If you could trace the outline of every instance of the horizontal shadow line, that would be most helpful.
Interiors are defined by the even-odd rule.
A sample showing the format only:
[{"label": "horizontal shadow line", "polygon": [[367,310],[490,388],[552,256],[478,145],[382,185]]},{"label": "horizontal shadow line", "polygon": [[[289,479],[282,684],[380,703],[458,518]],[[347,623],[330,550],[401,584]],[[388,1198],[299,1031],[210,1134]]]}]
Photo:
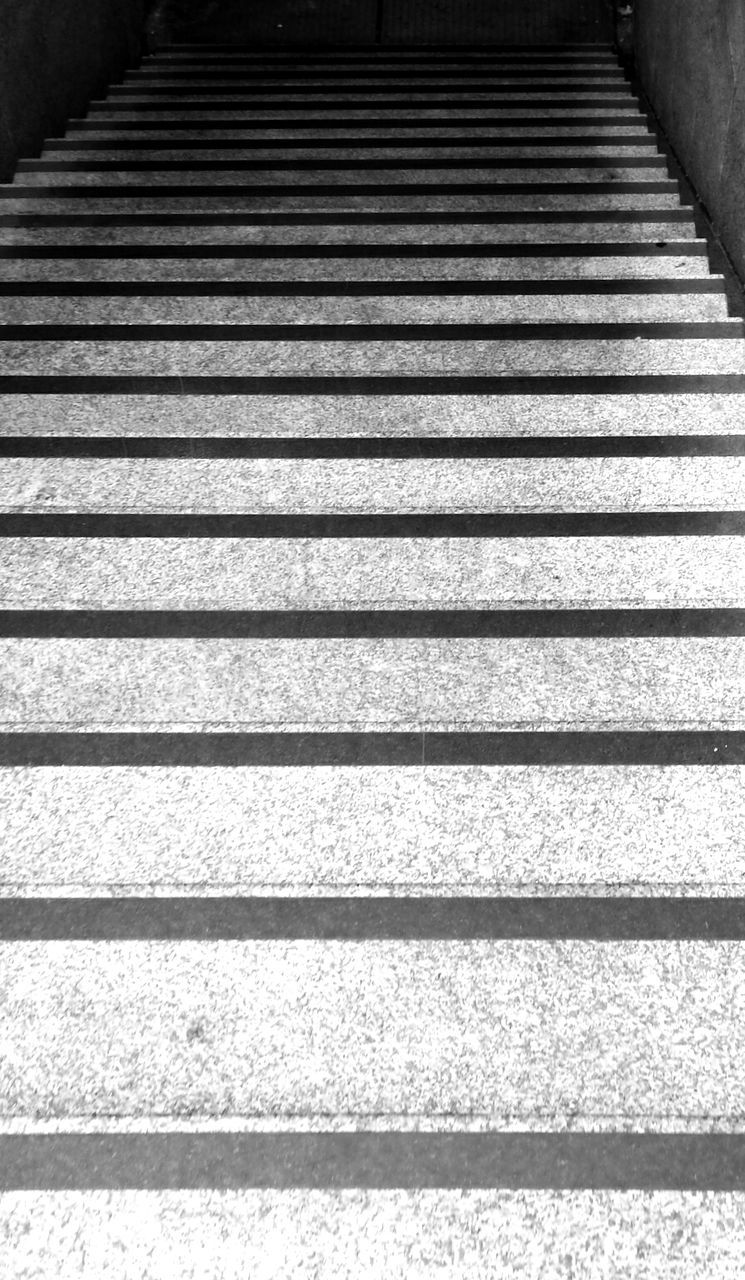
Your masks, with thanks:
[{"label": "horizontal shadow line", "polygon": [[504,396],[643,395],[745,394],[745,374],[707,375],[633,375],[486,376],[418,377],[375,376],[259,377],[226,376],[114,375],[0,375],[0,395],[47,394],[63,395],[262,396],[387,396],[498,395]]},{"label": "horizontal shadow line", "polygon": [[246,437],[161,437],[0,436],[0,457],[173,458],[498,458],[740,456],[745,455],[745,435],[729,435],[526,437]]},{"label": "horizontal shadow line", "polygon": [[128,185],[110,184],[54,185],[11,185],[0,188],[0,199],[40,201],[51,197],[61,199],[126,199],[181,198],[189,200],[200,198],[306,198],[367,196],[388,198],[398,196],[500,196],[640,194],[678,194],[678,184],[674,179],[633,181],[503,183],[482,181],[424,183],[420,182],[300,183],[244,183],[198,184],[168,183]]},{"label": "horizontal shadow line", "polygon": [[0,942],[32,941],[211,940],[505,940],[510,939],[612,941],[745,941],[745,898],[494,897],[416,898],[372,897],[230,897],[0,898]]},{"label": "horizontal shadow line", "polygon": [[745,1135],[721,1134],[376,1133],[213,1133],[11,1135],[0,1137],[0,1190],[176,1189],[181,1188],[228,1189],[259,1187],[290,1188],[456,1188],[671,1190],[741,1191],[745,1189]]},{"label": "horizontal shadow line", "polygon": [[724,283],[716,279],[658,280],[649,281],[651,288],[644,287],[645,281],[617,281],[583,282],[558,280],[531,282],[532,286],[516,281],[404,281],[236,282],[168,282],[114,281],[46,283],[42,281],[0,284],[0,297],[72,297],[89,298],[125,297],[142,298],[160,297],[247,298],[369,298],[414,297],[437,298],[462,297],[553,297],[557,296],[608,297],[720,294],[725,292]]},{"label": "horizontal shadow line", "polygon": [[[457,170],[490,169],[497,170],[590,169],[667,169],[664,156],[623,157],[619,156],[597,157],[563,155],[551,158],[469,157],[373,157],[346,159],[294,157],[287,159],[247,159],[242,157],[225,159],[162,159],[134,160],[130,159],[32,160],[22,162],[16,169],[16,173],[117,172],[136,173],[159,172],[297,172],[301,174],[306,170],[336,172],[375,170],[397,171],[424,170]],[[123,143],[121,150],[131,149]]]},{"label": "horizontal shadow line", "polygon": [[298,514],[156,513],[0,513],[0,537],[166,538],[523,538],[745,536],[745,511],[642,511],[638,512],[478,513],[341,514],[337,513]]},{"label": "horizontal shadow line", "polygon": [[745,636],[745,608],[636,608],[472,610],[462,609],[419,610],[411,609],[349,610],[215,610],[131,609],[62,610],[0,610],[0,637],[69,638],[275,638],[309,639],[324,638],[410,638],[551,637],[668,637]]},{"label": "horizontal shadow line", "polygon": [[[450,244],[414,245],[405,244],[263,245],[238,244],[62,245],[0,245],[0,261],[61,260],[238,260],[319,261],[324,260],[439,261],[479,259],[619,257],[704,257],[705,247],[696,241],[651,244],[633,243],[562,241],[534,244],[499,242],[474,245]],[[431,290],[439,288],[516,294],[554,292],[647,292],[704,288],[722,290],[722,282],[714,278],[703,280],[678,278],[662,281],[651,278],[597,280],[588,278],[576,280],[485,280],[463,281],[303,282],[289,281],[227,282],[219,281],[127,282],[127,288],[213,289],[218,288],[265,290],[280,288],[289,293],[308,288],[324,292],[331,287],[339,290],[370,289],[380,292],[420,288]],[[66,282],[62,284],[42,280],[38,282],[2,282],[2,289],[73,287],[94,290],[99,281]]]},{"label": "horizontal shadow line", "polygon": [[0,342],[85,342],[102,343],[127,342],[170,343],[215,342],[221,344],[239,342],[340,343],[346,346],[355,343],[371,343],[508,341],[583,342],[642,339],[663,341],[686,340],[712,341],[733,340],[741,341],[745,336],[743,321],[731,319],[724,321],[693,321],[571,322],[440,323],[260,324],[222,323],[214,324],[131,323],[127,324],[35,323],[0,325]]},{"label": "horizontal shadow line", "polygon": [[745,731],[547,731],[443,732],[230,733],[218,732],[165,733],[141,732],[0,732],[0,767],[176,767],[399,766],[406,767],[472,765],[489,766],[533,765],[538,766],[576,765],[601,766],[656,765],[720,766],[745,764]]},{"label": "horizontal shadow line", "polygon": [[[348,138],[238,139],[181,139],[176,143],[171,139],[130,138],[123,134],[119,139],[52,139],[45,142],[45,154],[75,151],[152,150],[166,150],[186,148],[197,151],[245,150],[251,152],[278,150],[334,150],[380,148],[385,149],[418,149],[434,147],[458,150],[467,148],[506,149],[549,147],[560,150],[585,146],[623,147],[630,146],[654,149],[657,144],[653,134],[576,135],[566,136],[540,135],[517,137],[443,135],[431,137],[382,135],[362,138],[351,132]],[[39,161],[23,161],[25,167],[38,165]],[[623,163],[628,164],[636,158],[624,156]],[[660,156],[658,162],[664,164],[664,157]],[[610,161],[611,156],[597,159]]]},{"label": "horizontal shadow line", "polygon": [[[445,127],[528,127],[546,122],[536,114],[522,117],[483,116],[463,117],[428,117],[418,118],[410,116],[377,118],[331,117],[316,119],[249,118],[241,117],[231,120],[212,116],[200,119],[162,121],[142,119],[138,116],[118,118],[114,127],[95,119],[73,119],[68,123],[66,139],[51,139],[48,145],[74,148],[78,143],[72,135],[89,131],[103,132],[110,128],[143,130],[238,129],[249,131],[264,129],[300,131],[331,128],[347,128],[362,131],[385,128],[411,128],[430,130]],[[645,118],[635,108],[623,113],[609,114],[601,117],[576,115],[550,118],[550,127],[645,124]],[[116,114],[128,108],[101,104],[95,109],[101,114]],[[656,145],[654,134],[631,134],[629,139],[646,144],[648,139]],[[520,145],[519,140],[508,140],[497,145]],[[572,139],[558,140],[556,145],[573,145]],[[621,138],[617,135],[612,141],[621,146]],[[191,111],[195,104],[189,104],[187,109]],[[547,135],[538,135],[545,141]]]},{"label": "horizontal shadow line", "polygon": [[[208,213],[55,213],[0,214],[0,227],[57,227],[98,226],[108,228],[130,226],[222,227],[235,226],[385,226],[397,224],[445,226],[462,224],[497,225],[604,223],[691,222],[691,210],[683,208],[640,212],[636,210],[586,211],[561,210],[473,212],[467,214],[438,211],[363,212],[359,211],[252,211]],[[703,256],[707,253],[704,243],[683,242],[664,245],[640,243],[618,247],[618,255],[643,256]],[[542,245],[531,245],[528,255],[524,243],[512,249],[520,249],[520,256],[535,256],[541,252]],[[603,253],[603,243],[597,241],[593,253]]]},{"label": "horizontal shadow line", "polygon": [[[231,93],[209,95],[210,91],[200,89],[201,98],[186,100],[184,94],[173,93],[167,88],[150,87],[146,97],[131,90],[116,92],[109,88],[109,99],[91,100],[89,110],[97,115],[173,109],[182,112],[241,110],[246,111],[312,111],[316,113],[330,113],[353,110],[393,110],[407,113],[407,119],[414,119],[412,113],[419,109],[471,110],[522,109],[537,111],[547,110],[605,109],[608,115],[619,111],[638,120],[643,119],[637,99],[628,94],[593,96],[596,90],[585,90],[578,96],[578,86],[573,86],[573,96],[516,97],[516,91],[502,98],[491,84],[486,91],[490,96],[450,98],[436,98],[425,92],[418,97],[400,98],[384,95],[378,100],[362,97],[345,99],[339,96],[329,96],[328,100],[317,99],[307,100],[296,95],[291,99],[278,99],[276,95],[267,99],[250,98],[243,100],[238,89]],[[469,92],[477,91],[479,86],[469,86]]]}]

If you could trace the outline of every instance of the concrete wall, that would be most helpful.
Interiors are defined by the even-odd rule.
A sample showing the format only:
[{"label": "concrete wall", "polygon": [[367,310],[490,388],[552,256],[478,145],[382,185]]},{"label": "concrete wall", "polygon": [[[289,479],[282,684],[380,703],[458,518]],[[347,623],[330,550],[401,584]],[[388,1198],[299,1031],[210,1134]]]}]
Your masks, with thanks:
[{"label": "concrete wall", "polygon": [[45,136],[61,132],[68,115],[82,113],[89,98],[98,93],[128,65],[139,58],[146,0],[0,0],[0,180],[8,181],[18,157],[36,154]]},{"label": "concrete wall", "polygon": [[634,41],[637,74],[677,156],[704,205],[741,279],[745,281],[745,3],[741,0],[636,0]]}]

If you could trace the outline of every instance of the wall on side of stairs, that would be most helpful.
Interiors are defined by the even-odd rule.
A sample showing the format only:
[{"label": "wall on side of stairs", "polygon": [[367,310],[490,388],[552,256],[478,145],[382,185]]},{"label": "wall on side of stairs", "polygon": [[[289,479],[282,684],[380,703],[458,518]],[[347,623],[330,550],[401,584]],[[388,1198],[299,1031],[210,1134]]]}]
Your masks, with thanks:
[{"label": "wall on side of stairs", "polygon": [[740,275],[745,280],[745,48],[745,4],[739,0],[636,0],[634,7],[636,72],[669,140]]},{"label": "wall on side of stairs", "polygon": [[19,157],[36,155],[45,137],[61,132],[68,116],[82,113],[90,97],[98,93],[140,55],[146,0],[0,0],[0,180],[8,181]]}]

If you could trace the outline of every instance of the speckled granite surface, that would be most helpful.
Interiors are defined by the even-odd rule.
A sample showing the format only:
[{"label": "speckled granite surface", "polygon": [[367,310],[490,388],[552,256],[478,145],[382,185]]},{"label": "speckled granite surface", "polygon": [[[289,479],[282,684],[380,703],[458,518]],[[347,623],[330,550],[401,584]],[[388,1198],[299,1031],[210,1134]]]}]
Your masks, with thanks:
[{"label": "speckled granite surface", "polygon": [[579,393],[557,395],[383,395],[372,397],[348,395],[172,396],[111,394],[0,394],[0,414],[13,435],[33,436],[60,435],[239,437],[386,436],[578,436],[739,434],[745,411],[745,393],[608,394],[601,396]]},{"label": "speckled granite surface", "polygon": [[175,1271],[187,1280],[244,1280],[248,1268],[254,1280],[326,1280],[330,1277],[378,1279],[382,1272],[396,1280],[428,1280],[432,1275],[488,1280],[495,1274],[532,1280],[687,1280],[698,1274],[717,1280],[738,1280],[745,1254],[745,1197],[742,1193],[465,1191],[255,1191],[233,1192],[182,1191],[178,1192],[13,1193],[0,1200],[0,1231],[10,1249],[8,1280],[53,1274],[61,1280],[96,1280],[103,1274],[114,1280],[170,1280]]},{"label": "speckled granite surface", "polygon": [[721,536],[668,538],[350,539],[55,539],[5,539],[0,560],[0,601],[2,608],[109,608],[255,609],[655,607],[745,607],[745,552],[740,538]]},{"label": "speckled granite surface", "polygon": [[742,728],[745,721],[745,637],[689,639],[658,638],[439,640],[2,640],[0,648],[6,686],[0,691],[0,723],[7,728],[219,728],[410,730],[487,729]]},{"label": "speckled granite surface", "polygon": [[305,767],[192,769],[82,768],[0,769],[0,808],[5,833],[1,893],[235,893],[550,894],[712,894],[745,892],[745,861],[741,836],[745,815],[745,771],[740,767],[442,767],[426,769]]},{"label": "speckled granite surface", "polygon": [[702,457],[691,458],[371,459],[221,459],[185,460],[5,459],[0,476],[0,511],[279,512],[418,512],[740,510],[745,498],[745,457]]},{"label": "speckled granite surface", "polygon": [[672,292],[639,296],[596,293],[540,295],[536,296],[482,295],[448,296],[438,293],[434,282],[431,296],[386,295],[349,297],[321,296],[191,297],[177,294],[160,298],[103,296],[92,298],[35,296],[1,297],[0,302],[0,324],[223,324],[350,324],[545,323],[684,322],[728,321],[728,310],[725,292]]},{"label": "speckled granite surface", "polygon": [[[22,375],[176,376],[335,377],[356,376],[405,377],[470,376],[533,376],[630,375],[745,374],[745,342],[727,338],[635,339],[598,339],[581,340],[543,339],[487,340],[302,341],[263,340],[163,341],[50,340],[0,341],[0,356],[5,376]],[[731,321],[733,335],[739,333],[739,322]]]},{"label": "speckled granite surface", "polygon": [[[612,256],[598,255],[533,258],[528,251],[525,256],[493,259],[438,256],[432,259],[296,259],[288,260],[174,259],[88,259],[0,260],[0,279],[6,281],[32,281],[47,282],[77,280],[86,282],[127,280],[194,281],[226,280],[235,281],[303,281],[472,280],[678,278],[710,279],[704,253],[677,255]],[[674,240],[669,228],[665,239]]]},{"label": "speckled granite surface", "polygon": [[591,1111],[659,1115],[700,1112],[742,1116],[745,1088],[740,1067],[745,1051],[745,957],[740,943],[414,942],[321,942],[249,943],[15,943],[1,947],[8,1021],[0,1067],[2,1114],[43,1117],[113,1112],[122,1115],[215,1115],[238,1112],[510,1112],[512,1116]]}]

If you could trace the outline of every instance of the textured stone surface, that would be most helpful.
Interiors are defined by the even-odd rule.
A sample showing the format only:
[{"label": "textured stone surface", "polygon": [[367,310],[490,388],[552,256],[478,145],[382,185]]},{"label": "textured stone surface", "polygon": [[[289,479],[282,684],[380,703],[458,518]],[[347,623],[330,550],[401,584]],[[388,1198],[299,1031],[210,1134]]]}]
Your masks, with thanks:
[{"label": "textured stone surface", "polygon": [[0,642],[5,685],[0,692],[0,721],[9,729],[80,728],[205,729],[348,730],[569,729],[745,728],[745,638],[355,640],[127,640],[11,639]]},{"label": "textured stone surface", "polygon": [[703,293],[620,294],[585,293],[573,295],[553,294],[532,296],[484,295],[443,296],[433,292],[431,296],[404,295],[340,297],[328,294],[319,296],[191,297],[174,293],[169,297],[100,295],[96,297],[0,296],[0,324],[291,324],[518,323],[565,323],[572,320],[583,323],[675,321],[686,322],[727,321],[727,302],[725,292]]},{"label": "textured stone surface", "polygon": [[239,608],[248,609],[590,607],[745,607],[745,550],[739,537],[468,539],[108,539],[4,538],[0,563],[0,602],[4,608]]},{"label": "textured stone surface", "polygon": [[80,894],[221,893],[454,895],[459,894],[727,895],[744,893],[745,769],[734,766],[700,767],[371,767],[339,768],[317,766],[274,768],[0,768],[0,807],[3,829],[2,895]]},{"label": "textured stone surface", "polygon": [[639,75],[672,144],[699,193],[743,278],[745,275],[745,229],[742,212],[745,195],[745,8],[733,1],[701,6],[696,0],[638,0],[635,8],[636,30],[636,56]]},{"label": "textured stone surface", "polygon": [[[424,101],[407,103],[405,108],[387,106],[379,99],[370,101],[370,106],[345,96],[344,119],[362,118],[375,120],[405,122],[407,128],[418,119],[436,118],[457,122],[464,117],[472,119],[476,110],[483,107],[489,118],[509,123],[512,118],[534,119],[537,124],[558,118],[591,117],[599,123],[605,123],[610,115],[613,119],[645,124],[638,102],[632,95],[614,95],[612,104],[599,105],[591,96],[570,101],[562,94],[562,99],[567,105],[538,107],[528,98],[516,105],[501,97],[496,106],[491,95],[475,107],[455,101],[433,107]],[[146,102],[121,93],[105,102],[95,100],[86,114],[87,119],[108,129],[122,113],[128,119],[136,115],[138,120],[194,120],[194,111],[185,111],[178,105],[196,100],[196,94],[183,94],[160,105],[153,96]],[[312,102],[301,108],[295,103],[280,106],[266,102],[263,98],[260,113],[241,102],[236,108],[219,101],[200,112],[200,119],[235,119],[268,122],[275,120],[326,121],[330,112],[314,109]],[[198,101],[204,100],[206,95],[200,95]]]},{"label": "textured stone surface", "polygon": [[453,437],[480,435],[491,437],[650,435],[742,434],[745,405],[744,394],[531,395],[415,396],[197,396],[30,394],[0,396],[0,409],[14,436],[130,436],[243,437],[381,437],[418,436]]},{"label": "textured stone surface", "polygon": [[281,259],[213,259],[194,257],[139,260],[117,258],[115,249],[110,259],[0,259],[0,280],[9,281],[158,281],[367,281],[462,280],[647,279],[710,279],[703,242],[695,242],[697,252],[678,255],[579,255],[533,256],[526,247],[525,255],[506,257],[449,257],[445,255],[424,259],[346,257]]},{"label": "textured stone surface", "polygon": [[[443,198],[438,189],[442,183],[494,184],[494,198],[502,199],[499,189],[502,184],[519,184],[525,187],[528,200],[534,201],[533,186],[545,183],[566,184],[576,187],[580,202],[588,195],[583,189],[587,183],[632,182],[649,186],[653,195],[659,183],[668,181],[664,167],[634,167],[633,159],[622,165],[609,163],[600,169],[592,167],[566,167],[559,158],[550,168],[495,168],[475,162],[468,170],[448,166],[446,161],[428,168],[417,169],[382,164],[376,169],[362,169],[353,165],[329,169],[306,169],[299,172],[289,166],[283,170],[245,168],[238,160],[232,169],[195,170],[186,163],[183,170],[133,169],[124,164],[117,170],[85,170],[23,171],[16,177],[16,185],[23,188],[46,187],[119,187],[128,191],[176,184],[180,187],[215,187],[214,199],[219,199],[219,189],[224,186],[243,185],[250,197],[251,187],[324,186],[356,186],[379,185],[385,197],[387,183],[431,186],[438,201]],[[663,208],[666,198],[677,194],[677,188],[673,185],[661,193]],[[611,191],[611,208],[616,198]]]},{"label": "textured stone surface", "polygon": [[7,1244],[7,1280],[52,1274],[59,1280],[96,1280],[104,1274],[112,1280],[170,1280],[176,1271],[185,1280],[243,1280],[248,1271],[254,1280],[326,1280],[330,1275],[378,1280],[382,1271],[393,1280],[421,1280],[434,1274],[467,1280],[491,1280],[497,1267],[501,1276],[548,1280],[689,1280],[693,1274],[732,1280],[739,1274],[745,1249],[745,1198],[742,1193],[479,1191],[252,1191],[240,1192],[172,1191],[168,1192],[7,1193],[0,1204],[0,1231]]},{"label": "textured stone surface", "polygon": [[65,942],[2,945],[6,1025],[0,1064],[3,1115],[73,1117],[99,1112],[145,1117],[153,1113],[202,1117],[213,1115],[349,1112],[545,1115],[632,1113],[642,1119],[706,1114],[742,1117],[745,1101],[741,1064],[745,1050],[745,957],[740,943],[580,942],[130,942],[118,943]]},{"label": "textured stone surface", "polygon": [[669,209],[681,207],[677,187],[671,187],[669,191],[646,193],[607,191],[595,193],[580,190],[545,194],[526,187],[523,193],[507,194],[499,191],[498,184],[490,194],[385,194],[392,178],[389,172],[380,183],[380,194],[318,194],[314,188],[306,195],[250,195],[250,185],[239,195],[211,193],[205,196],[189,196],[187,187],[178,195],[147,195],[135,188],[131,193],[113,192],[107,196],[84,195],[24,196],[19,188],[8,188],[2,202],[2,213],[16,215],[65,213],[70,214],[177,213],[187,217],[190,213],[249,212],[277,213],[362,211],[367,212],[468,212],[558,210],[598,211],[625,209]]},{"label": "textured stone surface", "polygon": [[[253,149],[249,140],[213,149],[191,147],[189,139],[178,138],[174,133],[169,142],[147,152],[147,159],[153,162],[176,161],[187,166],[192,162],[216,161],[222,169],[226,161],[233,161],[237,171],[244,173],[243,165],[250,163],[253,169],[265,162],[280,160],[291,166],[301,160],[305,167],[311,161],[333,161],[343,173],[345,164],[376,161],[385,167],[385,161],[399,161],[406,172],[406,161],[473,161],[473,172],[480,174],[488,165],[484,163],[497,158],[507,163],[504,169],[490,169],[490,176],[499,175],[506,181],[516,180],[510,176],[510,164],[523,175],[531,171],[515,162],[523,161],[548,160],[555,162],[551,167],[541,165],[539,171],[547,172],[564,167],[569,157],[586,162],[589,158],[605,160],[609,171],[619,169],[635,171],[633,180],[644,180],[638,175],[667,177],[665,159],[644,143],[649,139],[642,138],[640,145],[614,144],[611,139],[601,145],[577,145],[576,149],[542,144],[519,147],[501,147],[494,141],[471,145],[449,146],[423,137],[418,147],[398,146],[394,137],[381,146],[359,148],[350,142],[347,146],[328,148],[320,137],[315,146],[298,150],[279,141],[271,148]],[[59,164],[58,173],[64,172],[63,165],[72,160],[88,162],[93,171],[100,162],[120,162],[122,169],[127,170],[130,162],[140,163],[144,158],[142,149],[132,146],[129,138],[120,136],[115,146],[111,144],[96,150],[65,150],[60,152],[49,146],[42,153],[45,164]],[[572,163],[570,181],[581,166]],[[24,170],[23,181],[37,171]],[[598,171],[584,163],[584,173],[592,169],[596,177]],[[614,158],[621,158],[621,166],[609,162]],[[56,172],[45,168],[43,173]],[[639,158],[646,163],[637,165]]]},{"label": "textured stone surface", "polygon": [[[5,376],[22,375],[177,376],[370,377],[507,376],[526,376],[745,374],[745,341],[731,338],[621,339],[597,337],[584,340],[545,339],[379,340],[212,340],[178,341],[35,340],[0,341],[0,358]],[[733,334],[742,331],[738,322],[732,321]]]},{"label": "textured stone surface", "polygon": [[0,474],[0,511],[53,511],[314,512],[519,511],[740,510],[745,503],[745,457],[695,458],[450,459],[446,460],[378,459],[85,460],[81,459],[5,459]]},{"label": "textured stone surface", "polygon": [[[455,224],[420,223],[374,224],[279,225],[275,227],[253,224],[249,218],[241,224],[229,227],[188,225],[170,227],[99,224],[95,225],[0,227],[0,245],[119,245],[142,244],[184,245],[217,244],[309,245],[436,244],[457,246],[475,243],[573,243],[591,244],[595,241],[626,244],[630,242],[677,242],[697,239],[695,224],[689,210],[685,219],[672,222],[656,221],[653,211],[629,223],[600,219],[578,224],[574,221],[502,223],[469,222],[467,217]],[[699,259],[705,259],[704,244],[698,240]],[[671,264],[670,275],[675,276],[678,259]],[[304,264],[300,259],[296,264],[301,272]]]}]

